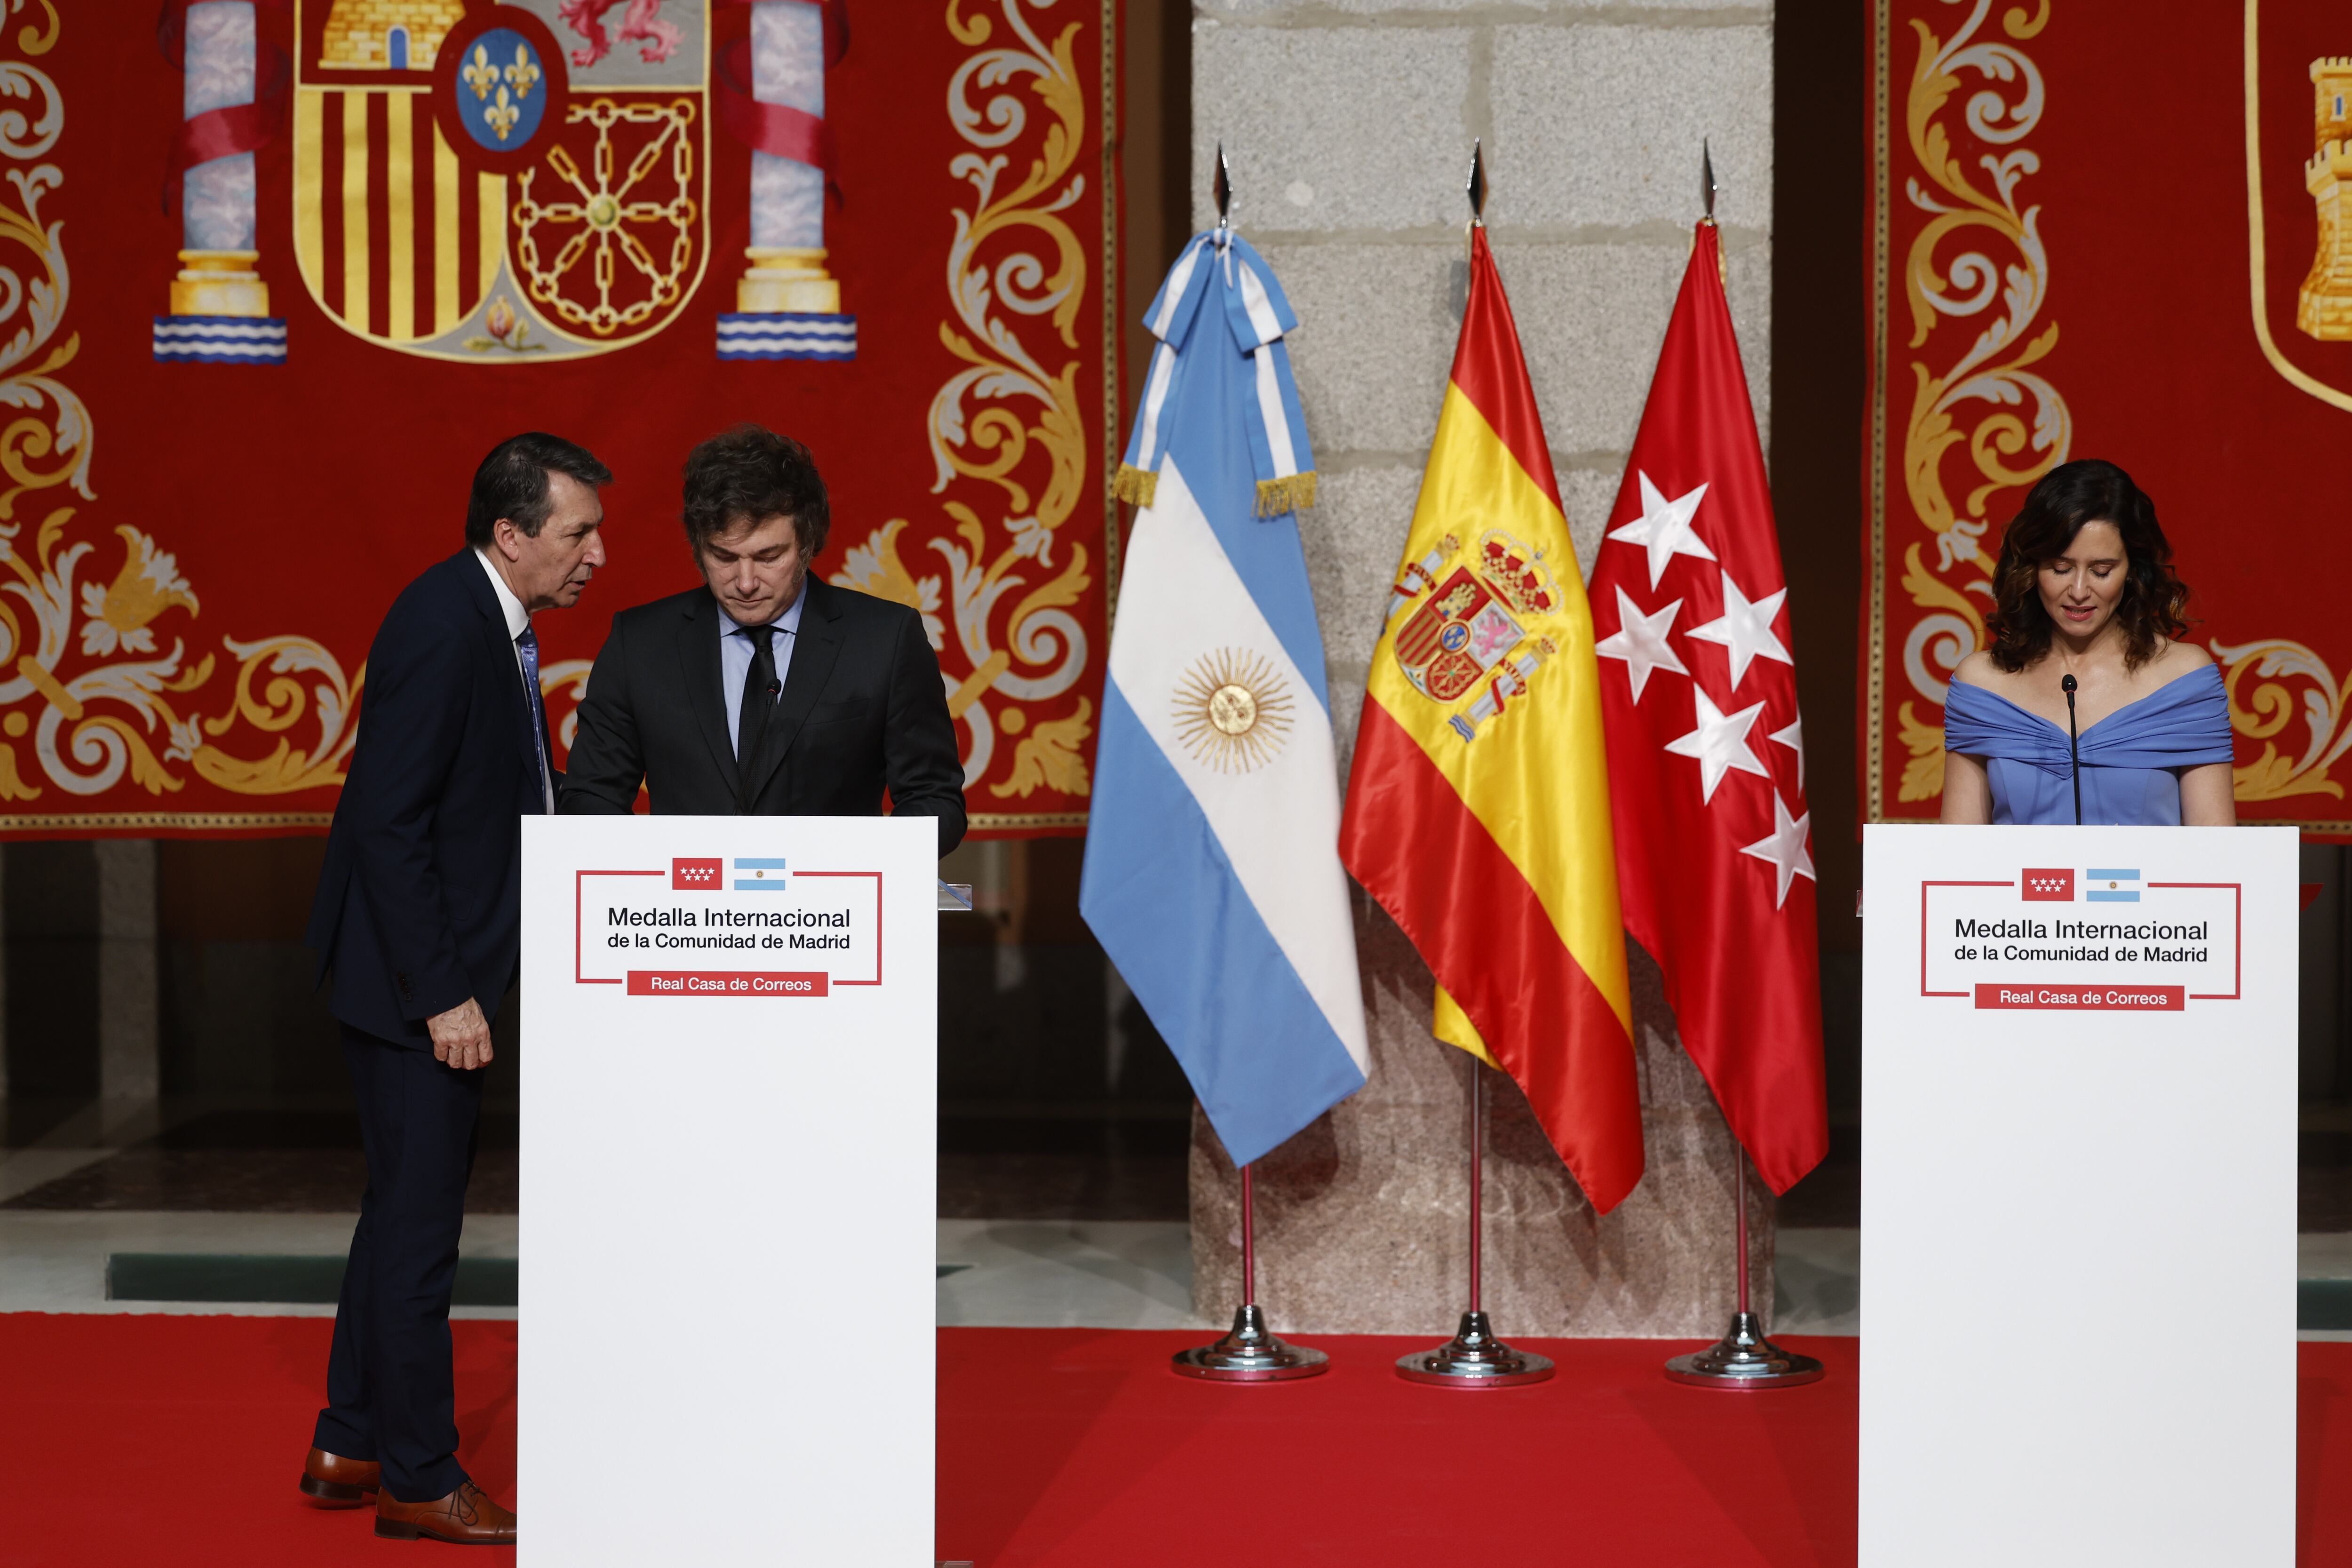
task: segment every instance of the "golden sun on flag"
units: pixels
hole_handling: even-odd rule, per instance
[[[1199,762],[1222,773],[1247,773],[1265,764],[1279,752],[1291,724],[1292,703],[1276,671],[1267,660],[1245,650],[1220,648],[1198,659],[1179,683],[1173,700],[1178,736]]]

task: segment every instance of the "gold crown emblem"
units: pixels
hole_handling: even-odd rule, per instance
[[[1561,599],[1556,581],[1538,553],[1501,530],[1489,530],[1481,536],[1475,569],[1492,590],[1514,610],[1523,616],[1545,616],[1559,609]]]

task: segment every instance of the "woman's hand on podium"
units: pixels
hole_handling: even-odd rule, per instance
[[[477,1000],[470,997],[459,1005],[426,1020],[436,1058],[459,1070],[470,1070],[487,1066],[492,1058],[492,1043],[489,1026]]]

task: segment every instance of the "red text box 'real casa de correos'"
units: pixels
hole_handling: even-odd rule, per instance
[[[2181,1011],[2185,1005],[2185,986],[2137,986],[2109,984],[1979,984],[1975,988],[1975,1006],[1979,1009],[2081,1009],[2141,1011]]]
[[[626,994],[630,995],[711,996],[824,997],[829,994],[829,977],[823,973],[628,971]]]

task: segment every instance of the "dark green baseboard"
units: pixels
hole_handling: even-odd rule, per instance
[[[2302,1331],[2352,1331],[2352,1279],[2305,1279],[2298,1281],[2297,1300],[2297,1328]]]
[[[332,1304],[338,1300],[345,1260],[342,1256],[117,1253],[109,1256],[107,1294],[110,1300],[308,1304]],[[457,1306],[515,1307],[518,1303],[518,1260],[460,1257],[451,1301]]]

